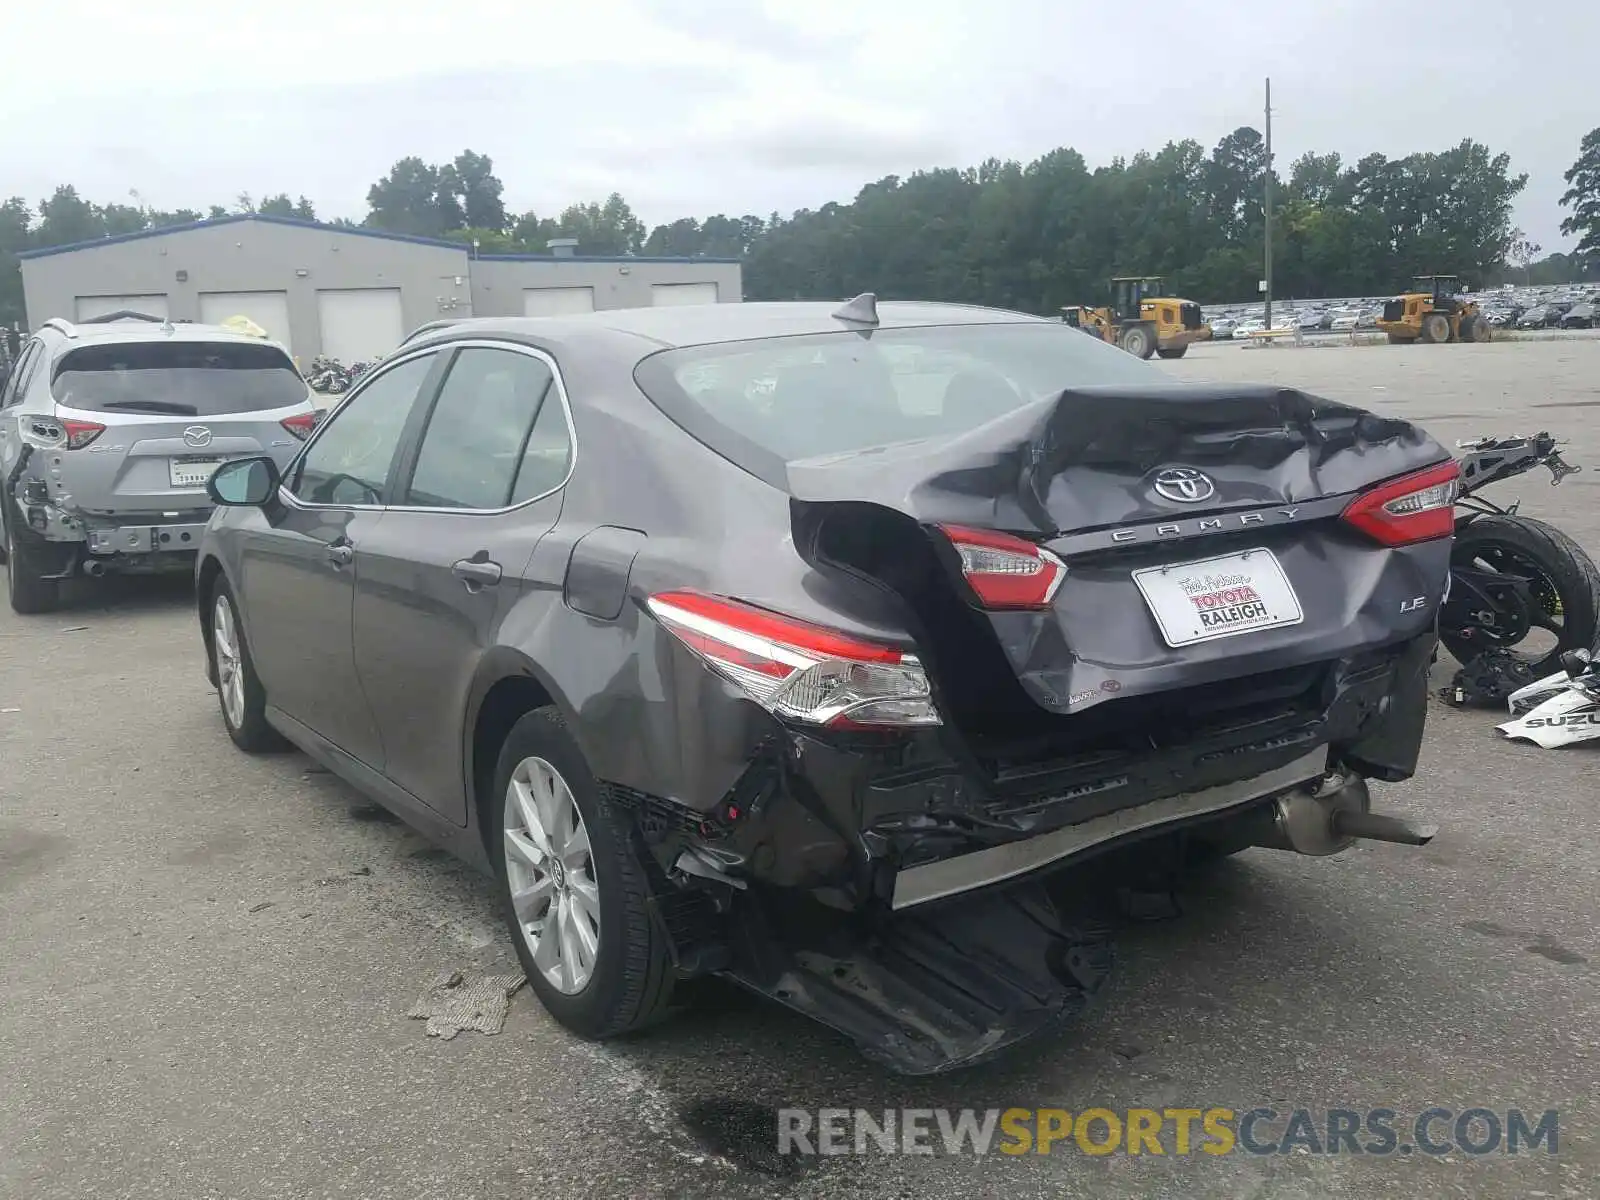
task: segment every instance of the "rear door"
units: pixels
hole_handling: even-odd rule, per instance
[[[552,359],[529,347],[484,341],[461,344],[449,364],[436,398],[415,425],[421,427],[382,522],[361,540],[354,613],[356,666],[383,739],[386,775],[456,824],[466,822],[462,737],[467,696],[481,657],[495,642],[500,619],[517,599],[522,575],[537,542],[555,524],[574,453],[567,405]]]
[[[382,742],[355,669],[352,610],[355,582],[364,566],[366,543],[381,526],[398,472],[402,442],[416,399],[430,391],[442,356],[425,351],[396,361],[364,382],[321,427],[282,489],[281,502],[264,508],[266,525],[243,536],[239,593],[250,648],[269,702],[372,768],[383,768]]]
[[[288,418],[304,419],[310,411],[309,391],[283,349],[268,342],[177,339],[92,342],[67,352],[58,360],[51,383],[57,417],[103,425],[104,431],[65,464],[67,486],[78,508],[136,518],[211,507],[204,486],[215,466],[231,458],[268,454],[285,466],[301,444],[298,436],[282,423]]]

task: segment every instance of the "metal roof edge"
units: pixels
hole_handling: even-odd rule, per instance
[[[136,231],[73,243],[18,251],[15,256],[20,260],[41,258],[115,244],[251,221],[329,233],[367,237],[455,250],[470,254],[470,243],[443,239],[427,238],[358,226],[344,226],[267,214],[247,213]]]
[[[742,260],[738,258],[640,255],[636,256],[603,256],[581,255],[560,256],[547,254],[480,254],[475,255],[474,261],[559,263],[568,262],[625,264],[642,263],[693,265],[697,264],[742,265]]]

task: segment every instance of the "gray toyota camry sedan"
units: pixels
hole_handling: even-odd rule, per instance
[[[832,1026],[881,1063],[914,1074],[963,1066],[1072,1018],[1102,983],[1110,961],[1104,933],[1068,902],[1090,873],[1176,867],[1253,845],[1324,856],[1365,837],[1420,845],[1430,831],[1371,811],[1367,779],[1405,780],[1416,768],[1438,609],[1446,584],[1458,471],[1446,450],[1412,425],[1278,387],[1191,386],[1059,322],[978,307],[878,301],[868,293],[846,303],[733,304],[452,323],[423,329],[358,384],[283,471],[268,457],[228,461],[207,485],[216,505],[197,563],[200,625],[227,735],[249,753],[291,743],[491,875],[531,987],[556,1019],[586,1037],[610,1037],[664,1015],[681,980],[718,973]]]

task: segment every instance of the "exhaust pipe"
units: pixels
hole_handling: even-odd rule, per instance
[[[1437,833],[1436,825],[1414,825],[1404,819],[1370,812],[1370,793],[1364,777],[1333,772],[1318,781],[1279,796],[1263,809],[1251,844],[1316,856],[1332,855],[1348,848],[1357,838],[1415,846],[1427,845]]]
[[[93,558],[88,558],[83,562],[82,569],[85,575],[96,578],[102,577],[105,573],[105,564],[100,560]]]

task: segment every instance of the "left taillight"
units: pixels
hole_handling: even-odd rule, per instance
[[[1002,532],[941,524],[940,529],[958,555],[963,576],[984,608],[990,610],[1029,610],[1047,608],[1068,572],[1065,564],[1051,552],[1021,538]]]
[[[1454,509],[1459,490],[1460,468],[1455,461],[1445,463],[1387,481],[1363,492],[1344,509],[1341,519],[1384,545],[1395,547],[1447,536],[1454,531]]]
[[[42,448],[75,450],[88,446],[105,431],[106,426],[99,423],[74,419],[47,417],[31,417],[22,419],[21,430],[25,441]]]
[[[650,614],[675,638],[762,707],[782,717],[834,728],[887,728],[938,725],[941,721],[932,701],[926,675],[917,657],[890,646],[871,642],[728,598],[690,591],[670,591],[651,596],[646,603]]]
[[[322,412],[318,411],[313,413],[299,414],[283,419],[280,423],[284,428],[299,440],[304,441],[317,426],[322,418]]]

